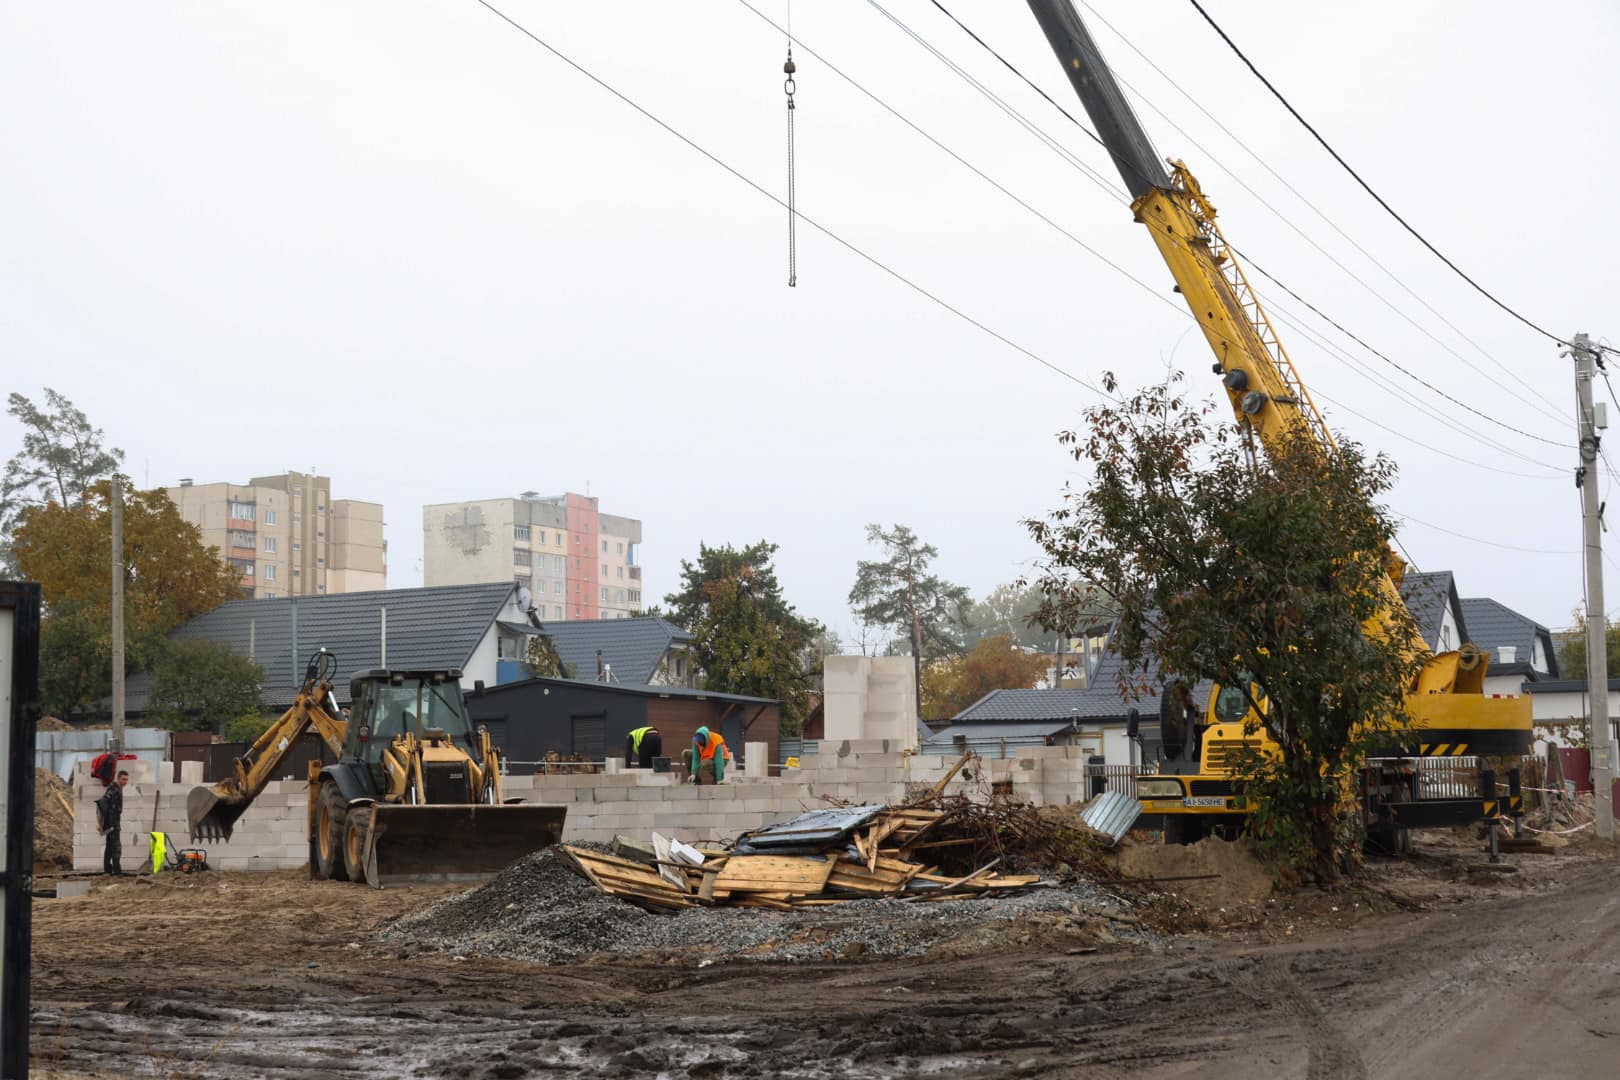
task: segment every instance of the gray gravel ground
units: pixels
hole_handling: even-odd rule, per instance
[[[1017,935],[1022,925],[1060,930],[1092,941],[1147,940],[1152,936],[1133,916],[1129,902],[1100,887],[1083,883],[1033,890],[999,898],[908,904],[895,900],[862,900],[814,911],[782,912],[761,909],[693,908],[674,913],[654,913],[597,891],[553,848],[520,861],[488,883],[397,921],[382,932],[383,940],[403,946],[546,963],[564,962],[599,953],[635,954],[665,950],[694,950],[717,958],[794,961],[866,957],[918,956],[980,932]]]

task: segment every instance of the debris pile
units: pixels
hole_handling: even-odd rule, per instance
[[[655,833],[653,852],[622,844],[617,855],[574,846],[561,848],[576,868],[602,892],[649,908],[666,909],[721,905],[791,910],[841,904],[860,899],[903,897],[906,902],[933,902],[1002,895],[1043,886],[1040,874],[998,874],[999,854],[963,874],[945,873],[935,853],[981,843],[975,834],[935,840],[932,835],[948,821],[983,809],[965,801],[950,809],[861,806],[812,811],[791,820],[743,835],[732,850],[701,850],[670,842]]]
[[[74,816],[70,799],[70,786],[48,770],[36,768],[34,798],[34,870],[36,874],[72,869],[73,851]]]

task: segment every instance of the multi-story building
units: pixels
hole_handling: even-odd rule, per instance
[[[290,472],[276,476],[254,477],[245,486],[223,482],[198,485],[186,478],[166,491],[184,519],[201,528],[203,543],[217,547],[227,562],[237,571],[247,599],[382,590],[386,585],[386,542],[383,535],[383,509],[380,504],[353,500],[332,500],[329,477]]]
[[[629,618],[641,611],[640,520],[600,513],[597,498],[570,493],[546,497],[526,491],[518,497],[427,505],[423,509],[425,586],[511,581],[529,590],[538,617],[557,620]]]

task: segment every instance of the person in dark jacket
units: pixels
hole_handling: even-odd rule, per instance
[[[662,756],[662,747],[661,734],[656,727],[649,725],[628,732],[626,746],[626,757],[627,767],[636,767],[648,769],[653,768],[653,758]]]
[[[130,777],[128,771],[118,771],[115,784],[110,786],[102,797],[104,805],[103,822],[105,840],[103,873],[122,877],[120,828],[123,803],[123,789],[127,786]]]

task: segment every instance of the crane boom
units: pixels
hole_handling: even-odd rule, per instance
[[[1166,174],[1151,142],[1070,0],[1027,0],[1131,195],[1134,220],[1144,224],[1215,356],[1215,368],[1238,422],[1249,427],[1262,447],[1273,449],[1292,433],[1302,432],[1325,454],[1337,453],[1336,443],[1216,221],[1216,209],[1185,164],[1172,159]],[[1395,619],[1402,606],[1398,585],[1406,565],[1392,550],[1381,554],[1386,572],[1379,585],[1382,613],[1368,624],[1368,634],[1399,635],[1410,656],[1424,660],[1408,689],[1407,706],[1415,732],[1408,753],[1523,753],[1529,749],[1531,724],[1528,702],[1483,696],[1488,659],[1471,644],[1435,656],[1410,620]]]

